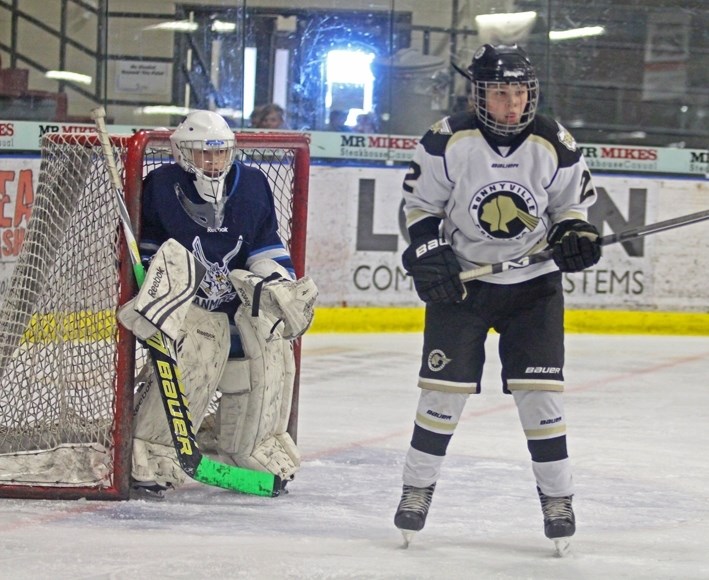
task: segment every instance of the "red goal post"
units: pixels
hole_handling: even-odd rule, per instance
[[[121,234],[119,215],[97,135],[49,134],[43,138],[39,179],[24,244],[0,307],[0,497],[59,499],[125,499],[128,495],[131,453],[132,403],[137,351],[132,336],[116,323],[115,310],[132,296],[136,290],[128,252]],[[281,236],[292,256],[297,275],[304,276],[310,156],[308,137],[295,133],[236,133],[239,160],[264,171],[273,189]],[[172,162],[168,131],[140,131],[131,137],[111,136],[123,182],[127,205],[137,235],[140,231],[140,201],[143,176],[159,165]],[[297,433],[300,356],[300,342],[294,343],[297,369],[288,431],[295,438]]]

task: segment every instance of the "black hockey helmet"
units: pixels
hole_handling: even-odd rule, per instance
[[[526,128],[532,121],[536,113],[539,96],[539,85],[534,68],[523,49],[516,45],[507,46],[503,45],[496,46],[485,44],[477,50],[470,65],[465,72],[473,85],[472,98],[476,113],[481,123],[493,133],[505,137],[517,134]],[[524,112],[519,122],[514,124],[506,124],[498,122],[491,118],[488,112],[486,104],[486,91],[490,86],[501,84],[519,84],[526,85],[528,92],[528,101]]]
[[[479,48],[475,54],[471,64],[467,69],[472,81],[493,81],[503,83],[521,81],[536,80],[536,73],[524,50],[516,45],[507,46],[503,45],[495,46],[487,44]]]

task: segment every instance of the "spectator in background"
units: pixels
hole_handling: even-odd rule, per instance
[[[352,128],[346,125],[346,122],[348,117],[349,111],[342,110],[336,109],[330,110],[329,119],[329,130],[333,131],[342,132],[352,132]]]
[[[376,133],[377,131],[376,119],[372,113],[365,113],[363,114],[359,114],[356,118],[356,124],[353,132],[360,133]]]
[[[274,103],[267,104],[255,107],[250,117],[251,127],[255,128],[276,129],[286,129],[285,116],[285,112],[282,107]]]

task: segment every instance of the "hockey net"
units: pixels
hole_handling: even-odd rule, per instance
[[[116,322],[116,311],[136,290],[129,256],[121,232],[119,213],[97,135],[56,134],[43,137],[39,178],[23,245],[0,307],[0,497],[77,499],[126,499],[129,486],[134,378],[143,361],[132,336]],[[290,250],[298,277],[304,275],[309,163],[308,139],[304,136],[290,133],[240,133],[236,135],[241,161],[260,168],[267,176],[273,189],[281,236]],[[139,226],[140,196],[143,176],[160,165],[172,162],[168,131],[142,131],[131,137],[111,137],[124,185],[126,200],[134,226]],[[288,430],[295,439],[297,432],[298,372]],[[300,345],[295,343],[296,365],[299,370]]]

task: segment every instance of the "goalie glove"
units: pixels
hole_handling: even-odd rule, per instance
[[[169,239],[158,250],[152,260],[144,282],[135,298],[129,301],[118,310],[118,320],[137,337],[142,340],[147,340],[159,330],[175,341],[178,337],[191,303],[206,272],[205,267],[185,248],[174,239]]]
[[[464,299],[466,292],[459,275],[462,270],[452,249],[448,242],[440,236],[415,238],[402,255],[402,262],[407,273],[413,277],[414,285],[417,293],[421,300],[427,303],[458,303]]]
[[[272,335],[277,328],[281,331],[281,337],[287,340],[292,340],[296,339],[306,332],[312,323],[314,316],[314,307],[318,294],[318,290],[313,280],[308,275],[295,281],[282,276],[276,271],[264,278],[249,271],[236,269],[228,275],[236,290],[243,305],[251,309],[251,316],[258,316],[260,310],[279,321],[271,330]]]
[[[579,272],[594,265],[601,259],[601,247],[598,242],[599,233],[595,226],[583,220],[577,219],[568,219],[553,225],[548,235],[547,240],[552,250],[552,258],[561,272]]]

